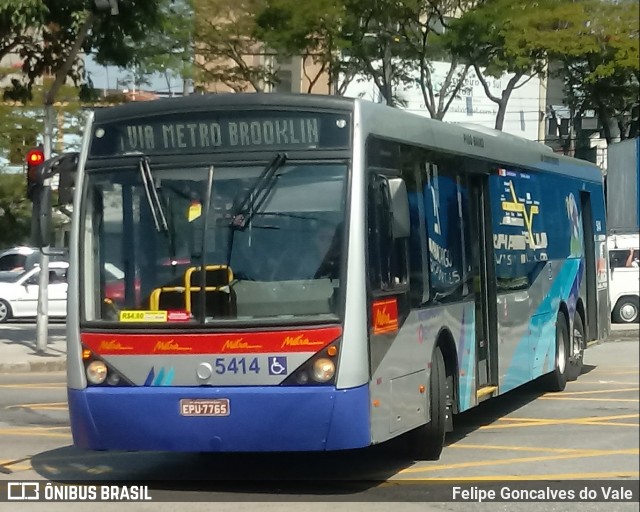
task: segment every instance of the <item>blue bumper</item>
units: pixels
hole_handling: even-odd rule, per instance
[[[82,390],[68,389],[69,407],[74,444],[80,448],[95,450],[150,450],[192,452],[326,451],[365,447],[371,443],[369,416],[369,400],[368,385],[339,391],[332,387],[294,387],[164,388],[146,387],[90,388]],[[230,402],[230,415],[223,417],[188,417],[179,415],[179,401],[184,398],[193,399],[228,398]]]

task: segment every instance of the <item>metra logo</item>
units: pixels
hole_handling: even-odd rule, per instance
[[[387,311],[387,307],[381,307],[376,312],[375,324],[380,327],[387,326],[393,322],[390,315]]]
[[[221,351],[233,351],[253,349],[259,349],[263,347],[260,345],[251,345],[249,342],[243,341],[243,338],[239,338],[234,340],[226,340],[223,345]]]
[[[282,343],[281,348],[287,347],[298,346],[310,346],[323,345],[323,341],[311,341],[307,338],[300,334],[294,337],[290,336],[285,337]]]
[[[391,299],[389,300],[378,301],[373,303],[373,328],[375,334],[379,334],[396,331],[398,328],[398,322],[397,303],[396,299]]]
[[[133,347],[129,346],[122,345],[119,341],[115,340],[104,340],[100,342],[98,351],[124,351],[133,350]]]
[[[187,347],[181,346],[173,340],[168,340],[166,341],[158,341],[155,345],[153,351],[156,352],[165,352],[169,351],[173,352],[178,351],[191,351],[194,349],[191,347]]]

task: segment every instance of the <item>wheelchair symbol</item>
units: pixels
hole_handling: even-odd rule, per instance
[[[269,357],[269,375],[282,375],[287,373],[287,358],[280,356]]]

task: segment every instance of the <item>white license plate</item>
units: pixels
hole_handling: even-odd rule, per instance
[[[183,416],[228,416],[230,413],[230,407],[229,400],[221,398],[222,399],[180,399],[180,414]]]

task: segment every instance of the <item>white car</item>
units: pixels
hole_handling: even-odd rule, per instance
[[[613,235],[609,237],[608,242],[610,276],[609,285],[609,290],[613,321],[620,323],[637,323],[640,319],[640,238],[638,234],[630,235]]]
[[[0,324],[12,318],[37,317],[38,292],[39,288],[38,283],[40,268],[36,266],[24,272],[0,272]],[[48,315],[53,318],[66,318],[67,289],[67,271],[69,266],[67,262],[49,262],[48,310]]]

